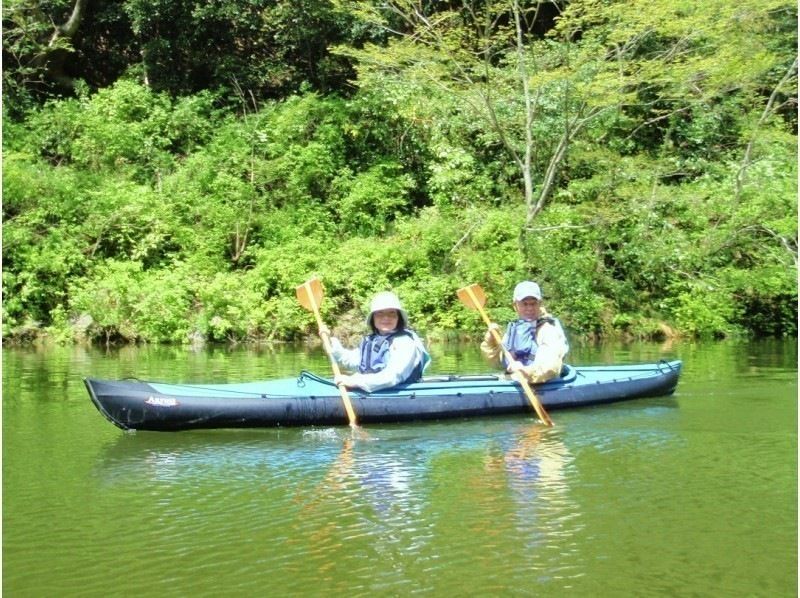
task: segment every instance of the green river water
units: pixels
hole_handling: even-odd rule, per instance
[[[680,358],[685,367],[675,395],[599,407],[551,412],[557,426],[548,430],[528,416],[368,427],[366,435],[354,435],[348,428],[191,431],[178,433],[123,432],[106,421],[91,403],[81,380],[85,376],[184,382],[234,382],[296,375],[302,368],[325,374],[329,367],[321,350],[295,346],[266,349],[131,347],[116,350],[68,348],[4,348],[2,362],[3,592],[10,597],[195,596],[797,596],[797,342],[783,341],[575,346],[570,364],[631,363]],[[488,371],[473,345],[433,345],[433,373]]]

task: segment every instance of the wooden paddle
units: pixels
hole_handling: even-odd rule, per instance
[[[296,294],[300,303],[304,308],[313,312],[317,322],[324,348],[329,358],[334,376],[339,376],[341,372],[337,363],[333,355],[332,347],[330,341],[329,334],[323,331],[324,328],[319,309],[324,296],[324,290],[321,282],[317,277],[313,277],[296,288]],[[342,384],[337,384],[349,421],[351,427],[357,427],[356,416],[348,393],[346,387]]]
[[[482,288],[477,284],[472,284],[466,287],[457,290],[457,294],[460,301],[466,306],[471,309],[476,309],[480,314],[493,335],[496,341],[501,348],[507,362],[510,363],[515,360],[506,347],[503,345],[501,336],[496,328],[491,326],[491,321],[483,307],[486,301],[486,297]],[[548,426],[553,426],[553,422],[547,413],[522,372],[512,372],[512,378],[519,383],[532,406],[542,422]]]

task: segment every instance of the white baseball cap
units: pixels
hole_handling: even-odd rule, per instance
[[[523,281],[516,285],[513,295],[513,300],[516,302],[521,301],[528,297],[532,297],[538,300],[542,299],[541,289],[537,283],[529,281]]]
[[[370,312],[366,319],[367,325],[374,329],[373,314],[378,311],[389,309],[394,309],[399,312],[401,321],[398,323],[398,327],[402,328],[408,325],[408,318],[407,314],[403,308],[397,295],[391,292],[385,291],[376,294],[372,300],[370,308]]]

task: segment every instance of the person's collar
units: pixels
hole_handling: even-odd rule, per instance
[[[540,312],[538,318],[533,319],[529,320],[522,317],[518,315],[517,321],[526,322],[535,322],[543,318],[550,317],[550,315],[544,307],[540,307]]]

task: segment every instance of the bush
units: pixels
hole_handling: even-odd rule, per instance
[[[401,165],[393,162],[377,163],[364,172],[356,174],[340,175],[334,183],[336,187],[343,189],[342,196],[332,202],[341,224],[342,230],[359,235],[368,236],[386,233],[389,225],[402,213],[409,210],[409,193],[414,187],[414,180],[408,175],[403,173]]]
[[[194,323],[194,332],[209,341],[239,342],[256,340],[267,333],[268,323],[261,282],[252,271],[248,273],[218,273],[197,285],[193,319]]]
[[[213,107],[214,96],[206,92],[181,99],[174,103],[166,94],[158,94],[133,81],[119,80],[112,86],[99,91],[93,95],[47,103],[41,110],[32,113],[27,120],[30,138],[29,143],[45,158],[55,165],[70,163],[92,171],[127,171],[139,181],[155,181],[174,168],[176,158],[187,154],[207,142],[215,128],[219,114]]]
[[[87,331],[88,338],[102,340],[108,344],[114,341],[134,342],[141,336],[136,327],[135,319],[139,289],[142,281],[142,268],[140,263],[123,261],[109,260],[100,265],[90,276],[71,285],[70,294],[70,308],[73,313],[89,316],[93,322]]]

